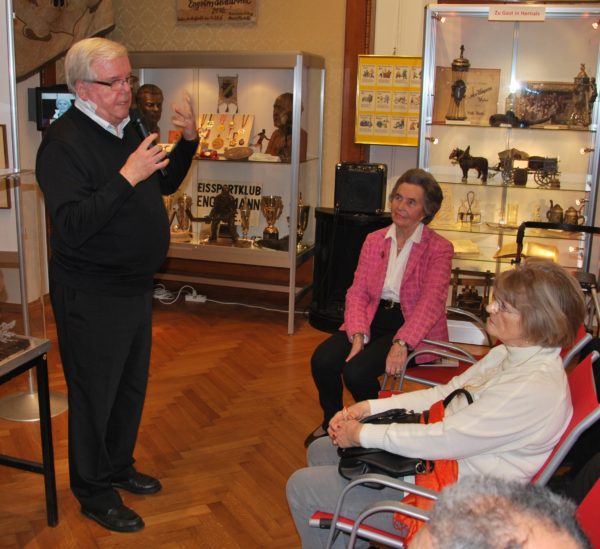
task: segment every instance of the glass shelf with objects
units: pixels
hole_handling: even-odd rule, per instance
[[[510,267],[510,249],[515,246],[516,228],[524,221],[543,221],[562,222],[567,218],[578,224],[593,225],[597,188],[599,155],[596,137],[599,119],[595,78],[598,71],[600,32],[591,24],[600,18],[600,7],[531,6],[433,5],[426,7],[423,70],[423,98],[420,122],[419,166],[429,170],[440,182],[445,194],[444,206],[432,226],[459,246],[454,260],[459,267],[476,269],[479,263],[496,263],[496,273]],[[564,266],[585,269],[589,266],[591,238],[581,233],[529,230],[524,238],[530,254],[553,257]]]
[[[288,310],[290,333],[293,329],[293,299],[306,288],[296,285],[296,270],[313,255],[315,229],[314,212],[320,202],[321,188],[323,133],[323,103],[325,79],[324,58],[305,52],[191,52],[135,52],[130,54],[131,64],[141,84],[157,85],[163,96],[164,112],[159,124],[161,142],[168,151],[179,137],[170,122],[170,103],[180,101],[186,92],[191,94],[198,121],[199,145],[194,164],[179,191],[164,201],[171,220],[171,243],[168,258],[288,270],[290,305]],[[239,279],[240,287],[249,287],[247,281]],[[234,285],[228,278],[225,285]]]

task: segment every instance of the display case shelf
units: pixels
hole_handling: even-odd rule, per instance
[[[426,8],[423,65],[423,94],[420,118],[418,164],[432,173],[441,184],[445,197],[444,204],[432,227],[459,244],[458,249],[477,248],[477,253],[455,255],[455,265],[479,270],[483,264],[499,273],[510,266],[510,259],[495,257],[500,250],[515,242],[517,225],[528,220],[548,220],[547,214],[552,208],[575,209],[581,217],[581,223],[594,224],[600,155],[596,138],[600,111],[591,91],[584,105],[592,106],[589,118],[581,122],[576,83],[585,81],[589,92],[599,69],[600,30],[593,29],[592,23],[600,18],[600,6],[532,6],[540,14],[539,21],[528,21],[517,6],[511,7],[514,20],[499,20],[491,15],[496,6],[431,4]],[[527,241],[557,248],[559,262],[565,266],[587,270],[590,262],[591,236],[586,234],[533,230],[527,232]],[[462,45],[470,69],[460,74],[466,84],[465,101],[475,101],[466,110],[464,121],[443,120],[448,112],[442,103],[454,100],[452,87],[441,79],[459,55]],[[491,124],[490,116],[526,107],[545,116],[529,119],[535,123],[525,128]],[[451,163],[450,154],[457,148],[487,161],[488,171],[487,181],[482,181],[475,169],[470,169],[465,181],[460,165]],[[468,205],[470,213],[480,214],[480,224],[471,225],[457,223],[459,211],[464,212]],[[470,77],[473,83],[489,77],[489,89],[469,88]],[[527,177],[524,185],[514,185],[515,168],[520,168],[519,177]],[[543,158],[543,168],[527,160],[531,156]],[[589,80],[582,80],[582,64]],[[477,105],[478,97],[485,98],[486,104]],[[533,97],[528,90],[543,90]],[[549,40],[548,36],[561,36],[560,40]],[[507,224],[515,229],[501,228]]]
[[[159,86],[163,92],[165,105],[179,101],[184,92],[190,92],[201,127],[202,115],[216,116],[213,128],[217,131],[219,117],[228,112],[237,116],[251,115],[254,123],[246,136],[245,146],[252,146],[255,153],[263,152],[258,143],[259,132],[265,132],[265,147],[274,129],[273,103],[283,93],[293,93],[290,160],[281,162],[254,160],[229,160],[221,155],[216,161],[198,157],[175,200],[185,194],[184,200],[191,200],[192,215],[199,220],[208,215],[214,203],[214,198],[225,184],[230,186],[238,208],[242,200],[251,205],[250,226],[247,239],[237,245],[219,236],[216,242],[208,242],[210,224],[199,221],[192,222],[191,232],[173,233],[167,260],[157,277],[165,279],[202,282],[215,285],[270,289],[288,292],[288,332],[293,334],[296,299],[311,286],[312,281],[304,276],[299,283],[297,275],[311,257],[315,231],[314,210],[320,204],[322,164],[325,69],[323,57],[304,52],[188,52],[135,52],[130,54],[131,63],[142,84],[149,83]],[[267,224],[260,210],[260,200],[263,195],[281,196],[283,205],[281,214],[275,225],[279,231],[280,241],[272,243],[275,249],[257,246]],[[220,78],[225,76],[237,81],[237,103],[226,108],[220,103]],[[310,207],[310,215],[300,249],[296,228],[298,223],[301,196],[304,205]],[[161,137],[168,135],[168,117],[164,115],[160,123]],[[239,212],[236,219],[238,235],[242,237]],[[265,278],[259,281],[257,273]]]

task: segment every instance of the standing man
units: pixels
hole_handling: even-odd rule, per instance
[[[136,103],[144,123],[149,132],[158,134],[158,140],[160,143],[160,129],[158,125],[162,114],[163,96],[162,90],[157,86],[153,84],[143,84],[138,90],[136,94]]]
[[[175,192],[186,175],[198,144],[194,113],[189,96],[182,107],[175,106],[172,121],[184,135],[168,158],[161,147],[153,144],[155,132],[142,140],[128,119],[134,78],[125,46],[102,38],[88,38],[76,43],[65,56],[66,83],[76,94],[75,104],[47,132],[37,153],[37,175],[52,223],[50,275],[50,295],[57,327],[60,352],[68,388],[69,410],[69,461],[71,489],[81,504],[82,513],[106,528],[123,532],[137,531],[145,526],[142,517],[124,505],[117,488],[137,494],[154,494],[161,489],[160,481],[135,470],[133,454],[146,391],[151,343],[151,320],[153,277],[165,257],[169,242],[169,224],[161,196]]]

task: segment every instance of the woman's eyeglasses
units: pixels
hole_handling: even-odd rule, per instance
[[[488,312],[493,313],[501,313],[516,314],[520,312],[514,309],[509,309],[506,304],[500,301],[494,299],[490,303],[488,308]]]
[[[109,87],[114,91],[118,91],[124,88],[126,84],[130,87],[134,86],[138,82],[138,78],[132,74],[127,77],[110,81],[111,82],[96,80],[86,80],[86,82],[93,83]]]

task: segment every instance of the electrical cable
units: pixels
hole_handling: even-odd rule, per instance
[[[188,294],[194,296],[198,295],[197,289],[189,285],[182,285],[176,293],[166,289],[163,284],[156,284],[154,287],[153,297],[162,304],[167,305],[171,305],[177,301],[185,289],[192,290]],[[206,298],[206,301],[217,304],[239,306],[249,308],[253,308],[273,312],[278,312],[287,314],[288,310],[265,307],[236,302],[230,302],[211,299]],[[295,311],[295,314],[306,316],[309,312],[305,310],[303,311]]]

